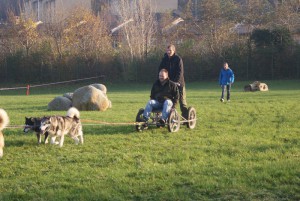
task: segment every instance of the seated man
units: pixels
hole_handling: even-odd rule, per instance
[[[167,118],[168,118],[171,108],[175,108],[179,98],[179,91],[177,85],[169,79],[168,75],[168,71],[165,69],[161,69],[159,73],[159,78],[153,85],[151,91],[150,99],[147,104],[144,111],[143,115],[144,121],[148,121],[149,118],[152,111],[153,110],[162,110],[162,117],[160,121],[159,121],[163,126],[165,123]]]

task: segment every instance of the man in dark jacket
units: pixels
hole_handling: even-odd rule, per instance
[[[176,54],[176,49],[174,45],[168,45],[167,50],[161,62],[159,67],[159,71],[162,69],[166,69],[169,73],[169,79],[174,82],[177,83],[180,95],[179,99],[180,107],[182,114],[183,118],[187,118],[187,114],[188,108],[187,110],[186,94],[184,76],[184,71],[183,62],[181,58],[181,57]]]
[[[179,91],[177,85],[173,82],[169,80],[168,76],[168,72],[166,69],[162,69],[159,73],[159,78],[153,85],[151,91],[150,99],[147,104],[144,111],[143,115],[144,121],[148,121],[149,118],[152,111],[153,110],[162,110],[162,117],[160,121],[161,124],[165,124],[167,118],[168,118],[171,108],[175,107],[178,101],[179,95]]]

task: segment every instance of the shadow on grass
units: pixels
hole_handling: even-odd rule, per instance
[[[83,132],[89,135],[114,135],[118,134],[127,135],[132,133],[137,132],[134,125],[96,125],[84,125],[83,123]]]
[[[22,147],[29,144],[28,143],[28,142],[24,140],[19,139],[21,140],[12,139],[12,140],[5,138],[5,146],[7,147],[11,146],[16,147]]]
[[[26,117],[41,117],[46,116],[55,112],[56,111],[49,111],[47,110],[47,106],[33,106],[29,107],[26,105],[19,105],[21,106],[12,105],[10,109],[10,107],[6,107],[7,110],[11,109],[19,111],[19,113],[23,113],[25,109],[26,111]],[[66,111],[57,111],[57,113],[62,113],[62,112],[66,113]],[[32,111],[35,114],[31,114]],[[37,116],[37,113],[41,113],[39,114]],[[25,119],[25,116],[24,117]]]

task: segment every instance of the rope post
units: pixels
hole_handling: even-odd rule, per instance
[[[30,93],[30,85],[27,85],[26,95],[29,95]]]

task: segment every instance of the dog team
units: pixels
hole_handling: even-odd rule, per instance
[[[50,144],[58,144],[62,148],[64,141],[64,137],[68,134],[75,141],[75,145],[80,143],[83,144],[83,136],[82,125],[80,121],[80,113],[75,107],[71,107],[67,112],[66,116],[49,116],[40,118],[36,117],[25,117],[25,123],[24,132],[26,133],[33,130],[36,134],[39,145],[42,140],[42,135],[44,135],[44,144],[48,143],[48,137],[50,137]],[[0,108],[0,159],[3,155],[4,141],[4,137],[2,131],[9,123],[9,118],[5,110]],[[56,141],[57,136],[59,139],[59,141]]]

